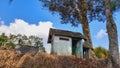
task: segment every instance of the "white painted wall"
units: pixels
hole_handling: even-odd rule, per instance
[[[53,36],[53,41],[52,46],[53,44],[53,49],[54,53],[56,53],[58,55],[71,55],[72,53],[72,42],[71,38],[62,36]],[[63,40],[58,39],[61,37],[61,38],[65,38],[69,39],[69,41]]]

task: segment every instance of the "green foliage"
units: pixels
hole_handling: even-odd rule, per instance
[[[118,4],[118,2],[116,1],[112,2],[110,2],[110,5],[112,10],[116,10],[116,8]]]
[[[88,8],[87,4],[81,1],[71,0],[40,0],[43,4],[44,6],[48,8],[48,9],[54,13],[55,12],[59,13],[59,14],[61,17],[61,23],[65,24],[70,23],[73,25],[71,26],[77,26],[81,23],[82,19],[80,21],[80,17],[81,18],[83,13],[84,13],[85,10],[83,10]]]
[[[46,53],[44,52],[46,52],[44,47],[41,47],[39,48],[40,52]]]
[[[67,24],[65,23],[70,23],[74,26],[76,26],[83,20],[81,19],[84,13],[88,13],[87,14],[89,21],[97,20],[99,21],[103,21],[103,23],[106,19],[105,14],[105,1],[107,0],[39,0],[44,3],[42,4],[46,7],[48,7],[48,9],[54,13],[55,12],[59,13],[59,14],[61,17],[62,23]],[[110,4],[109,2],[111,9],[112,13],[113,12],[119,9],[120,7],[120,0],[110,0]]]
[[[18,41],[18,45],[19,44],[23,45],[24,43],[23,39],[20,38]]]
[[[7,46],[13,48],[13,50],[16,46],[14,43],[10,42],[6,44]]]
[[[108,57],[108,50],[105,50],[107,49],[100,47],[96,47],[98,48],[94,48],[94,52],[96,56],[100,59],[107,59]]]
[[[36,46],[40,47],[40,51],[43,52],[45,52],[45,48],[43,46],[42,38],[35,36],[28,36],[19,34],[17,35],[10,34],[9,36],[6,36],[5,33],[2,33],[0,36],[0,46],[6,45],[5,46],[15,49],[14,48],[16,47],[15,43],[16,41],[16,44],[25,45],[32,46]],[[33,43],[34,43],[34,44],[33,45]]]
[[[103,23],[106,19],[105,12],[105,4],[106,0],[88,0],[89,8],[88,13],[88,17],[91,21],[94,20],[103,21]],[[119,9],[120,9],[120,0],[110,0],[110,3],[108,3],[110,6],[112,14],[113,13]]]
[[[43,47],[43,43],[39,40],[36,40],[35,44],[33,45]]]
[[[0,36],[0,46],[5,46],[13,48],[15,48],[16,45],[10,41],[9,42],[9,37],[4,34],[6,33],[2,33]]]
[[[8,40],[8,37],[4,35],[6,34],[2,33],[0,36],[0,46],[5,45]]]
[[[40,37],[31,35],[32,36],[20,35],[22,34],[14,35],[10,34],[9,39],[10,41],[14,43],[15,42],[17,42],[17,44],[23,45],[36,46],[42,46],[43,45],[42,41],[42,37],[41,39]],[[33,45],[33,43],[34,43],[34,44]]]

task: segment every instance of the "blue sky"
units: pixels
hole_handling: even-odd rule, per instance
[[[16,33],[19,32],[25,34],[25,31],[24,30],[26,30],[26,33],[29,34],[29,31],[33,31],[31,32],[31,35],[32,33],[34,34],[37,33],[37,34],[41,32],[42,35],[41,36],[43,36],[43,35],[45,36],[48,35],[48,30],[49,30],[49,28],[53,27],[53,28],[57,28],[58,29],[70,30],[70,31],[81,32],[82,33],[82,28],[81,28],[81,25],[78,26],[78,27],[72,27],[71,24],[62,24],[60,23],[61,20],[60,20],[60,16],[58,14],[55,14],[53,15],[47,8],[43,8],[42,5],[38,0],[15,0],[10,5],[9,3],[8,0],[0,0],[0,32],[12,32],[12,33]],[[106,33],[106,23],[103,23],[103,22],[93,21],[93,22],[89,23],[90,26],[91,36],[92,37],[93,45],[94,45],[94,47],[101,46],[105,48],[108,48],[108,38]],[[119,44],[120,45],[120,29],[119,28],[120,28],[120,11],[118,11],[114,14],[114,19],[117,25],[117,28],[118,28]],[[25,28],[24,29],[22,27],[26,27],[27,26],[27,27],[30,27],[31,30],[29,30]],[[41,31],[39,32],[39,30],[37,31],[37,28],[39,27],[39,29],[41,29]],[[16,26],[17,29],[15,30],[15,28],[14,27]],[[35,27],[36,29],[31,29]],[[47,39],[47,37],[44,37],[45,39]],[[26,26],[22,26],[22,25],[26,25]],[[6,30],[8,29],[9,31]],[[21,31],[22,28],[23,30]],[[21,27],[19,25],[21,25]],[[17,27],[19,27],[18,29]],[[45,40],[44,42],[46,42]],[[35,32],[35,33],[32,32]],[[22,22],[22,24],[21,23]],[[43,27],[43,26],[45,26]],[[36,30],[36,32],[35,31]],[[13,29],[14,29],[14,30]],[[28,30],[28,31],[27,31]],[[16,31],[16,32],[15,31]],[[45,32],[46,31],[46,32]],[[23,33],[24,32],[24,33]],[[28,32],[28,33],[27,33]],[[38,33],[37,33],[38,32]],[[47,34],[46,34],[47,33]],[[44,34],[45,34],[45,35]]]

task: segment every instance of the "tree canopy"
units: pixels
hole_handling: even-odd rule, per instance
[[[105,12],[105,1],[107,0],[88,0],[88,4],[90,7],[89,6],[88,16],[89,20],[92,20],[90,21],[94,20],[103,21],[103,23],[106,19]],[[118,10],[120,9],[120,0],[110,0],[109,5],[110,3],[111,12],[113,13]]]
[[[83,17],[81,17],[85,9],[86,11],[87,7],[87,4],[85,2],[77,0],[39,0],[42,1],[44,4],[44,6],[50,8],[48,9],[54,13],[57,12],[60,14],[61,18],[61,23],[67,24],[65,23],[71,23],[73,27],[74,26],[79,26],[77,25],[81,23],[79,22],[83,20],[81,18]]]
[[[96,47],[95,49],[94,47],[94,52],[97,57],[97,58],[102,59],[107,59],[108,57],[108,50],[102,47]]]
[[[6,36],[5,33],[2,33],[0,36],[0,46],[6,46],[14,48],[16,47],[16,44],[24,45],[31,46],[36,46],[40,47],[40,50],[45,51],[45,48],[43,46],[42,38],[41,38],[37,36],[32,36],[34,35],[28,36],[19,34],[17,35],[10,34],[9,36]]]
[[[105,0],[38,0],[43,2],[45,7],[48,7],[50,11],[54,12],[52,13],[58,12],[60,14],[62,21],[61,19],[61,23],[66,23],[64,24],[69,23],[70,23],[74,26],[77,26],[82,21],[82,17],[81,17],[84,11],[85,12],[87,9],[87,13],[89,21],[97,20],[100,21],[104,21],[106,20],[105,13]],[[112,0],[110,1],[111,11],[113,12],[119,9],[120,7],[120,0]]]

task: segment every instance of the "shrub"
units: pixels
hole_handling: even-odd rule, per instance
[[[13,48],[13,50],[16,46],[14,43],[10,42],[6,44],[7,46]]]
[[[107,49],[100,47],[96,47],[98,48],[94,48],[95,55],[100,59],[107,59],[108,57],[108,50],[105,50]]]

